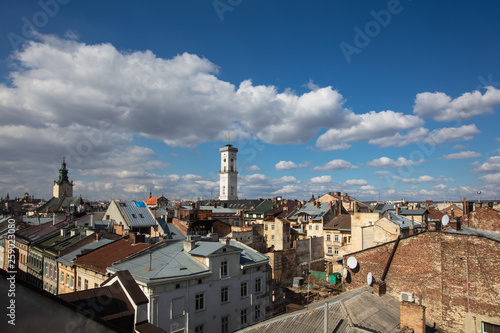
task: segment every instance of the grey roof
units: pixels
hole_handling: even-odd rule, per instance
[[[395,210],[395,205],[393,204],[378,203],[374,208],[373,211],[373,213],[383,213],[387,210]]]
[[[383,215],[383,217],[388,218],[388,215],[390,212],[391,216],[390,220],[395,223],[399,224],[400,228],[403,229],[409,229],[411,224],[412,219],[405,217],[406,216],[396,214],[395,211],[386,211]],[[421,223],[414,221],[414,227],[421,227]]]
[[[102,239],[83,246],[75,250],[70,252],[63,256],[58,259],[57,260],[57,261],[62,263],[71,267],[73,266],[73,259],[75,259],[77,255],[79,255],[94,249],[98,248],[107,244],[113,242],[113,240],[104,238]]]
[[[216,208],[213,206],[200,206],[200,209],[203,210],[210,210],[215,214],[237,214],[238,212],[238,211],[233,209],[221,207],[222,206],[217,206],[217,208]]]
[[[108,272],[114,273],[121,270],[128,270],[134,277],[137,281],[141,281],[145,283],[151,283],[163,280],[173,280],[188,277],[203,276],[212,272],[207,267],[191,256],[192,255],[212,253],[228,245],[212,241],[196,241],[196,248],[188,253],[184,252],[184,242],[176,240],[172,241],[162,242],[146,253],[141,254],[113,265],[107,268]],[[266,256],[236,241],[230,240],[230,246],[241,250],[240,257],[240,265],[245,266],[260,263],[264,263],[269,260]]]
[[[498,242],[500,242],[500,232],[490,231],[462,226],[460,230],[450,229],[449,229],[445,231],[446,233],[457,234],[469,235],[480,236],[488,238]]]
[[[209,268],[199,262],[190,255],[183,251],[183,241],[164,242],[154,249],[145,253],[119,263],[113,265],[107,268],[107,272],[115,273],[122,270],[128,270],[136,280],[146,283],[150,283],[163,280],[173,280],[184,277],[203,275],[210,273]]]
[[[298,311],[291,314],[266,321],[236,332],[274,333],[276,332],[299,333],[312,333],[323,332],[324,322],[324,306],[307,311]],[[349,333],[358,331],[349,326],[344,313],[339,302],[337,302],[328,306],[328,322],[329,332],[342,332]]]
[[[330,210],[330,204],[329,202],[321,203],[320,204],[319,208],[309,202],[304,204],[301,208],[297,209],[296,212],[289,217],[290,220],[295,220],[301,215],[306,214],[310,216],[311,216],[312,220],[321,220],[322,216],[327,212]]]
[[[156,225],[156,221],[150,212],[149,208],[147,208],[144,202],[129,201],[116,201],[116,203],[122,213],[126,218],[131,227],[141,227],[152,226]]]
[[[401,208],[400,213],[402,215],[423,215],[428,211],[425,209],[413,209]]]
[[[355,327],[367,329],[371,332],[392,333],[399,332],[400,316],[400,305],[398,300],[387,294],[380,296],[369,291],[366,291],[343,302],[348,313],[350,319]]]

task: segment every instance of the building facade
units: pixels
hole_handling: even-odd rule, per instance
[[[64,158],[63,157],[63,161],[59,170],[59,177],[57,181],[54,181],[53,190],[53,197],[57,198],[68,197],[73,197],[73,182],[68,180],[68,172]]]

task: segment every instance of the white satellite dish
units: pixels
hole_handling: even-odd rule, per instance
[[[346,277],[347,279],[348,272],[347,268],[344,268],[343,270],[343,274],[342,274],[345,280]]]
[[[441,221],[443,226],[446,226],[449,222],[449,216],[447,215],[445,215],[443,216]]]
[[[373,281],[373,277],[371,272],[370,271],[367,275],[367,283],[370,287]]]
[[[356,258],[354,257],[349,257],[347,260],[347,265],[350,269],[354,269],[356,268],[358,263],[357,262]]]

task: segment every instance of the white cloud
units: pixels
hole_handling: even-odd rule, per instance
[[[271,194],[276,195],[286,195],[290,194],[295,193],[301,190],[301,187],[296,185],[285,185],[285,186],[271,193]]]
[[[331,176],[327,175],[323,175],[325,176],[320,176],[311,178],[310,181],[312,183],[327,183],[332,182],[332,180]]]
[[[277,183],[300,183],[299,179],[298,181],[294,176],[284,176],[276,180]]]
[[[453,99],[444,93],[440,92],[431,93],[427,92],[417,94],[414,107],[414,113],[420,117],[431,118],[437,121],[450,121],[455,120],[460,121],[472,118],[477,115],[492,114],[495,107],[500,104],[500,90],[493,87],[489,86],[484,94],[479,91],[468,92],[459,97]]]
[[[479,177],[478,179],[485,182],[486,183],[494,183],[496,184],[500,183],[500,173],[496,173],[494,174],[490,174]]]
[[[377,175],[386,175],[391,174],[391,172],[386,170],[383,170],[379,171],[375,171],[374,174]]]
[[[500,172],[500,156],[492,156],[487,159],[486,162],[481,165],[477,168],[473,170],[473,172],[480,173],[485,173]]]
[[[409,184],[417,184],[431,182],[453,182],[454,180],[450,178],[446,178],[442,176],[438,177],[440,178],[435,178],[431,176],[427,175],[423,175],[418,178],[405,178],[397,176],[393,176],[392,178],[401,182]]]
[[[253,165],[244,169],[248,172],[254,172],[259,171],[262,169],[256,165]]]
[[[302,87],[305,87],[311,90],[312,91],[318,90],[320,87],[316,84],[314,83],[312,79],[309,79],[308,83],[307,84],[303,84]]]
[[[280,161],[275,165],[275,169],[279,171],[291,170],[294,169],[298,168],[297,164],[291,161]]]
[[[357,168],[350,163],[350,162],[340,159],[336,159],[329,162],[322,166],[318,166],[313,168],[312,171],[330,171],[347,170],[355,168]]]
[[[404,167],[413,166],[421,163],[424,162],[423,160],[415,161],[407,159],[403,157],[399,157],[397,160],[393,160],[387,157],[382,157],[371,161],[367,163],[367,166],[381,168],[391,168]]]
[[[454,144],[453,149],[464,149],[468,147],[466,145],[458,144],[456,145],[455,146]]]
[[[475,158],[481,156],[481,154],[476,152],[470,151],[462,151],[462,152],[450,154],[448,155],[443,155],[444,159],[448,160],[459,159],[464,159]]]
[[[480,132],[474,123],[470,125],[464,125],[459,127],[453,128],[443,128],[434,130],[426,137],[424,141],[431,144],[435,145],[440,144],[446,142],[461,141],[465,141],[472,140],[474,136]]]
[[[402,113],[388,110],[379,112],[372,111],[361,115],[353,115],[350,117],[351,125],[340,128],[333,128],[328,130],[317,139],[315,146],[323,150],[332,150],[345,149],[347,142],[373,140],[391,137],[403,130],[408,130],[423,125],[423,120],[416,116],[410,115],[405,115]]]
[[[347,180],[343,183],[345,187],[346,186],[354,186],[367,185],[367,181],[363,179],[350,179],[348,180]]]

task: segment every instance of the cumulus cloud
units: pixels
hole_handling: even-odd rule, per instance
[[[493,183],[497,184],[500,183],[500,173],[496,173],[494,174],[490,174],[479,177],[478,179],[486,183]]]
[[[331,176],[327,175],[323,175],[325,176],[320,176],[311,178],[310,181],[312,183],[327,183],[332,182],[332,180]]]
[[[248,172],[254,172],[259,171],[262,169],[256,165],[253,165],[244,169]]]
[[[417,94],[414,106],[414,114],[427,118],[432,118],[437,121],[450,121],[454,120],[459,121],[472,118],[478,115],[491,114],[494,112],[494,108],[500,104],[500,90],[488,85],[487,91],[483,94],[479,91],[468,92],[454,99],[442,92],[433,92],[435,93],[426,92]]]
[[[405,178],[397,176],[393,176],[392,178],[401,182],[409,184],[417,184],[431,182],[453,182],[454,180],[450,178],[446,178],[443,176],[438,177],[440,178],[435,178],[431,176],[427,175],[424,175],[417,178]]]
[[[480,173],[485,173],[500,172],[500,156],[492,156],[487,159],[484,163],[477,168],[473,170],[473,172]]]
[[[299,179],[298,181],[294,176],[284,176],[282,177],[277,179],[276,182],[279,183],[300,183]]]
[[[350,179],[348,180],[347,180],[343,183],[345,187],[346,186],[356,186],[367,185],[367,181],[363,179]]]
[[[447,142],[460,141],[468,141],[473,139],[474,135],[481,133],[474,123],[470,125],[465,125],[458,127],[443,128],[434,130],[424,139],[424,141],[431,144],[436,145]]]
[[[317,139],[315,146],[323,150],[330,150],[345,149],[347,142],[375,140],[382,140],[393,136],[403,130],[408,130],[423,125],[423,120],[416,116],[412,115],[405,115],[402,113],[389,110],[380,112],[372,111],[368,113],[357,115],[351,114],[350,119],[351,125],[346,127],[329,129]],[[370,143],[375,143],[379,141],[374,141]]]
[[[350,163],[350,162],[340,159],[336,159],[329,162],[322,166],[318,166],[313,168],[312,171],[330,171],[347,170],[355,168],[357,168]]]
[[[391,159],[387,157],[382,157],[371,161],[366,164],[371,167],[384,168],[393,168],[404,167],[413,166],[421,163],[424,162],[423,160],[415,161],[407,159],[403,157],[400,157],[396,160]]]
[[[291,161],[280,161],[275,165],[275,169],[279,171],[291,170],[294,169],[299,168],[303,168],[309,166],[310,163],[309,162],[305,162],[297,165],[297,164]]]
[[[477,157],[481,156],[481,154],[473,151],[464,151],[460,152],[442,156],[447,160],[460,159],[478,158]]]

